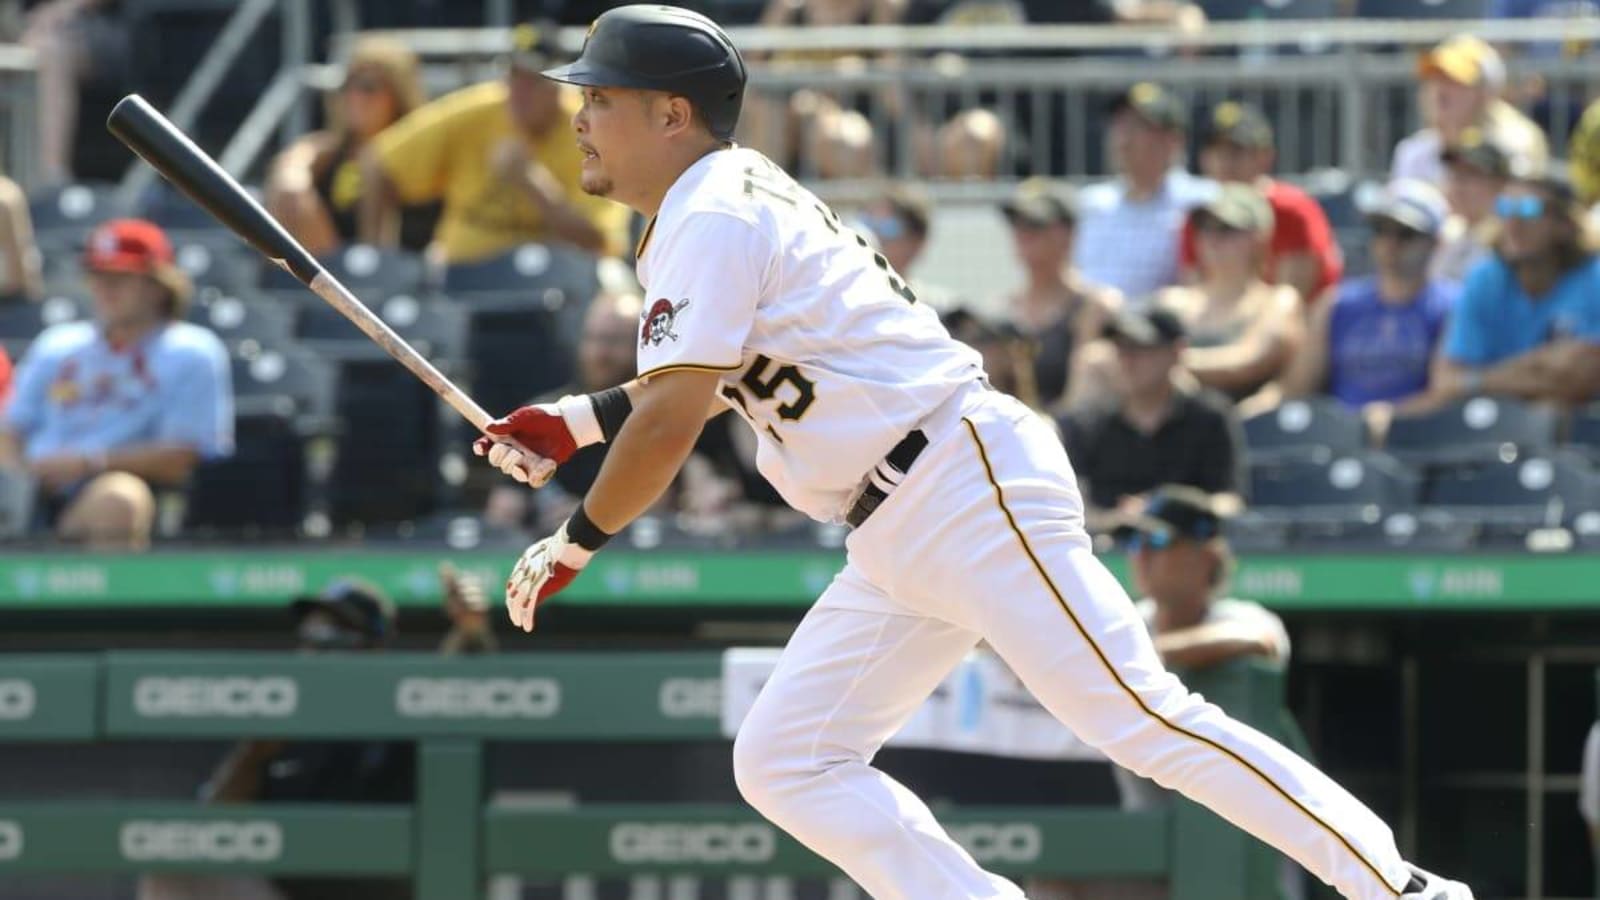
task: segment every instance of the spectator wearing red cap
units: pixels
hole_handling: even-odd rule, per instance
[[[0,468],[32,479],[37,487],[36,519],[63,537],[101,547],[139,548],[147,543],[156,513],[152,487],[180,487],[199,461],[231,453],[233,421],[228,353],[213,333],[181,320],[191,289],[175,263],[172,246],[159,227],[143,220],[107,221],[92,234],[83,260],[94,305],[94,320],[53,325],[35,340],[18,367],[15,389],[0,420]]]

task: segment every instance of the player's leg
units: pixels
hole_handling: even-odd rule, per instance
[[[1120,764],[1200,802],[1282,851],[1351,898],[1394,898],[1409,876],[1387,826],[1343,788],[1293,753],[1187,691],[1163,666],[1120,584],[1091,554],[1081,523],[1081,507],[1061,445],[1045,424],[1019,406],[990,399],[970,414],[953,437],[929,448],[908,477],[852,539],[866,574],[908,604],[946,617],[982,634],[1047,708],[1077,733]],[[892,563],[895,552],[910,554],[897,568]]]
[[[937,900],[947,898],[1021,898],[1021,893],[1013,884],[983,871],[942,829],[921,799],[869,763],[881,744],[897,731],[976,641],[973,633],[933,618],[893,612],[881,593],[847,566],[800,624],[740,729],[734,747],[734,771],[740,791],[753,807],[815,852],[835,863],[878,900]]]

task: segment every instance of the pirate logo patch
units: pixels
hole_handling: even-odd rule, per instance
[[[652,304],[644,315],[641,331],[641,348],[648,346],[658,346],[667,340],[678,341],[678,336],[673,328],[677,316],[690,304],[687,298],[675,304],[665,299],[659,299]]]

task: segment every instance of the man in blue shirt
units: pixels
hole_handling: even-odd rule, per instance
[[[156,510],[151,486],[181,486],[199,461],[229,455],[234,437],[229,357],[219,338],[207,330],[181,321],[190,287],[175,264],[171,244],[157,225],[139,220],[113,220],[93,232],[83,260],[94,305],[94,322],[70,322],[48,328],[33,342],[18,369],[13,395],[0,419],[0,466],[35,481],[41,521],[53,525],[59,536],[101,547],[139,548],[148,541]]]
[[[1435,404],[1478,394],[1507,395],[1529,401],[1567,405],[1588,402],[1600,389],[1600,264],[1585,237],[1584,212],[1567,177],[1557,168],[1513,180],[1497,201],[1496,213],[1503,227],[1494,255],[1468,273],[1429,388]]]

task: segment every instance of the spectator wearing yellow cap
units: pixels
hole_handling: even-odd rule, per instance
[[[571,123],[581,101],[577,94],[539,75],[556,60],[549,34],[526,24],[515,29],[505,77],[464,88],[421,106],[378,134],[363,152],[362,193],[358,216],[358,235],[363,242],[391,246],[397,243],[400,205],[442,202],[443,210],[433,239],[439,259],[448,265],[486,260],[528,241],[573,245],[592,252],[616,255],[626,249],[627,208],[583,192],[579,181],[583,155]]]
[[[1549,150],[1544,133],[1533,122],[1500,97],[1506,82],[1505,66],[1498,52],[1482,39],[1469,35],[1456,35],[1424,54],[1418,62],[1419,101],[1426,127],[1401,141],[1394,150],[1391,177],[1424,180],[1443,190],[1446,173],[1441,155],[1445,148],[1460,140],[1467,128],[1477,128],[1507,154],[1515,171],[1532,171],[1546,164]]]

